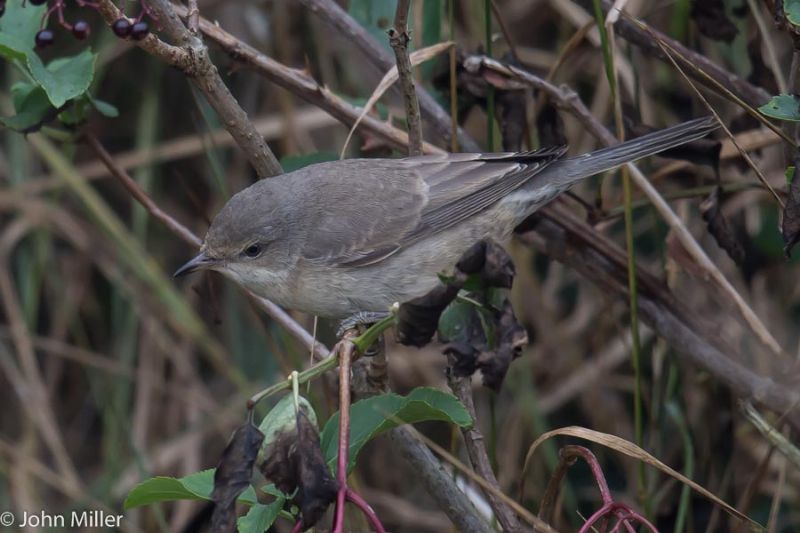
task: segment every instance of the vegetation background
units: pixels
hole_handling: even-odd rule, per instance
[[[174,282],[169,275],[196,251],[144,210],[110,173],[85,135],[95,137],[159,207],[200,236],[229,196],[257,180],[247,158],[224,130],[225,124],[185,73],[112,33],[97,10],[66,1],[66,20],[86,19],[93,29],[88,40],[75,40],[51,18],[56,44],[39,52],[45,62],[90,48],[98,54],[90,90],[93,97],[116,106],[118,117],[94,112],[76,126],[50,121],[45,129],[24,135],[5,127],[0,139],[0,510],[120,509],[126,493],[140,481],[155,475],[181,476],[215,466],[252,393],[309,364],[309,351],[234,285],[212,274]],[[511,245],[517,273],[511,301],[531,340],[495,394],[474,381],[475,412],[502,491],[517,498],[526,451],[536,438],[555,427],[580,426],[637,441],[650,453],[773,531],[800,530],[800,465],[796,461],[797,417],[788,407],[797,402],[800,301],[797,260],[785,256],[786,221],[800,197],[785,178],[795,156],[756,110],[773,96],[797,91],[796,32],[782,14],[783,2],[747,0],[650,2],[629,0],[624,11],[696,52],[728,76],[723,86],[700,89],[763,175],[762,182],[723,133],[718,176],[713,145],[642,163],[641,167],[678,218],[666,221],[649,196],[634,186],[630,229],[645,295],[639,343],[633,343],[624,262],[611,267],[579,252],[592,246],[543,226]],[[509,0],[458,2],[413,1],[409,19],[413,50],[453,39],[460,58],[487,53],[575,91],[599,124],[614,125],[617,100],[633,123],[661,127],[711,113],[676,67],[649,48],[619,29],[614,57],[619,89],[612,91],[607,74],[609,43],[595,21],[597,2],[562,0]],[[304,90],[285,82],[269,67],[254,66],[207,38],[210,54],[224,81],[287,170],[338,157],[355,116],[329,110],[364,105],[383,75],[347,34],[307,7],[319,2],[199,0],[200,14],[269,58],[294,69],[295,79],[315,79],[320,87]],[[564,444],[581,442],[596,454],[616,499],[644,512],[661,531],[732,531],[744,526],[686,485],[609,447],[557,436],[537,450],[526,470],[524,505],[535,513]],[[458,120],[482,150],[499,150],[515,137],[523,149],[563,134],[576,154],[600,145],[590,129],[561,103],[498,75],[470,75],[458,70]],[[391,531],[447,531],[452,527],[386,438],[378,437],[362,453],[351,480]],[[624,191],[618,175],[590,180],[557,206],[584,221],[583,239],[625,247]],[[391,389],[403,394],[421,385],[447,389],[441,345],[415,349],[395,345],[388,335]],[[552,525],[562,531],[576,530],[602,504],[589,469],[582,462],[570,468]],[[208,508],[202,502],[181,502],[125,511],[124,529],[134,531],[193,531]],[[387,30],[394,23],[395,1],[349,0],[340,5],[389,52]],[[416,80],[450,114],[448,51],[413,69]],[[405,151],[373,127],[357,131],[346,157],[402,156]],[[337,409],[335,381],[315,380],[307,394],[323,422]],[[404,130],[406,126],[400,91],[390,91],[377,104],[373,117]],[[439,421],[419,426],[432,439],[468,462],[458,431]],[[0,76],[0,115],[13,116],[12,85],[25,79],[12,61],[5,61]],[[673,310],[702,340],[665,336],[658,302]],[[758,431],[741,406],[752,399],[775,430],[770,439]],[[438,147],[451,148],[423,108],[424,138]],[[317,338],[330,347],[336,325],[321,322]],[[708,363],[707,345],[717,346],[727,359],[721,366]],[[682,239],[688,234],[710,258],[711,270]],[[764,380],[731,378],[730,364]],[[788,392],[777,401],[761,382]],[[793,122],[777,123],[793,140]],[[312,317],[294,316],[311,332]],[[276,531],[290,531],[291,523],[279,520]],[[476,501],[485,497],[467,482]]]

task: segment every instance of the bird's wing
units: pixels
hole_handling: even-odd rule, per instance
[[[566,146],[521,153],[455,154],[414,157],[397,160],[353,160],[321,165],[317,171],[327,171],[329,179],[323,180],[318,189],[321,205],[330,206],[315,216],[303,254],[305,258],[330,265],[354,267],[375,264],[413,243],[456,225],[482,211],[521,186],[565,153]],[[349,184],[347,201],[337,202],[336,196],[341,194],[343,180]],[[364,180],[375,180],[368,188],[358,188]],[[338,181],[338,187],[327,186]]]

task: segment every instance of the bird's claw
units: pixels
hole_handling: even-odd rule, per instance
[[[372,325],[386,318],[391,313],[387,312],[361,311],[341,321],[336,333],[337,338],[341,339],[348,330],[355,329],[361,334]]]

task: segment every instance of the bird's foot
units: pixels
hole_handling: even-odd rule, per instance
[[[355,314],[343,320],[338,327],[336,334],[337,338],[341,339],[348,330],[355,329],[359,335],[363,334],[370,326],[379,322],[389,316],[390,312],[383,312],[363,311]],[[382,348],[382,335],[379,340],[364,353],[365,357],[373,355]]]
[[[361,311],[341,321],[336,333],[337,338],[341,339],[346,331],[353,329],[356,329],[360,335],[372,325],[380,321],[389,316],[390,312]]]

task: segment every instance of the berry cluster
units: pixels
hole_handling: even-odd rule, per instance
[[[127,38],[129,37],[135,40],[140,40],[147,36],[149,32],[149,26],[146,21],[137,19],[132,23],[126,18],[118,18],[112,25],[112,30],[119,38]]]
[[[91,27],[87,21],[81,20],[71,23],[65,20],[64,13],[66,6],[66,0],[52,0],[51,5],[43,16],[41,29],[36,33],[35,42],[37,48],[45,48],[55,43],[55,32],[47,27],[47,22],[52,14],[56,14],[59,25],[72,33],[73,37],[79,40],[86,40],[91,35]],[[120,38],[130,38],[136,40],[142,40],[151,32],[148,22],[143,20],[145,16],[156,19],[144,0],[140,0],[142,9],[138,16],[132,20],[123,16],[115,21],[112,25],[113,32]],[[79,7],[85,7],[97,10],[99,6],[96,2],[89,0],[74,0]],[[36,6],[45,5],[49,0],[23,0],[23,8],[26,2]],[[5,12],[6,0],[0,0],[0,18]]]

